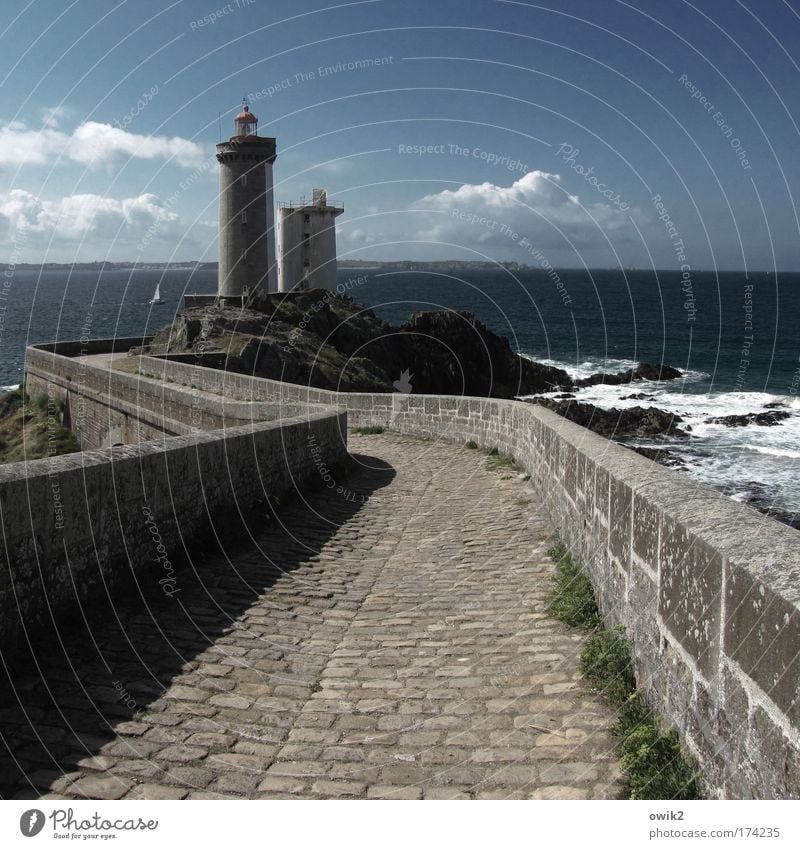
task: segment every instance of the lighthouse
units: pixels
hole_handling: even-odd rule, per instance
[[[245,101],[241,112],[234,118],[234,135],[227,141],[216,144],[216,157],[220,167],[219,221],[219,272],[218,293],[221,303],[244,304],[258,292],[277,292],[277,270],[275,253],[273,185],[272,166],[276,159],[276,138],[258,136],[258,120]]]

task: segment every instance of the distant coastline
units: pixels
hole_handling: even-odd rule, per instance
[[[44,270],[62,271],[69,270],[91,271],[154,270],[218,270],[218,262],[187,261],[183,262],[120,262],[98,261],[78,263],[0,263],[0,271],[9,269],[33,271]],[[514,271],[532,270],[532,266],[515,262],[464,261],[458,260],[426,261],[403,260],[395,261],[362,260],[348,260],[338,262],[339,269],[377,269],[389,271],[449,269],[453,270],[494,270],[498,268]]]
[[[541,271],[541,266],[511,261],[435,260],[397,260],[391,261],[348,259],[338,261],[338,270],[377,270],[391,272],[414,271],[445,271],[449,270],[464,271],[493,271],[501,269],[514,272]],[[103,261],[72,263],[14,263],[0,262],[0,273],[8,271],[131,271],[218,271],[218,263],[191,260],[178,262]],[[572,268],[559,266],[555,270],[566,272],[620,272],[671,273],[677,269],[662,268],[656,269],[631,267],[619,268]],[[715,273],[722,274],[741,273],[750,277],[780,274],[798,273],[790,269],[767,270],[751,269],[746,272],[742,269],[728,269],[718,268]],[[695,269],[694,273],[713,273],[715,269]]]
[[[145,270],[149,271],[158,270],[214,270],[218,269],[218,263],[193,261],[179,262],[135,262],[131,261],[121,262],[98,261],[96,262],[70,263],[57,263],[53,262],[39,263],[0,263],[0,271],[51,271],[98,271],[111,270],[115,271],[130,270]]]

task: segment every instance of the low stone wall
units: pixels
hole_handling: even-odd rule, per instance
[[[350,425],[380,425],[399,432],[462,443],[470,440],[512,455],[527,471],[555,526],[576,557],[589,569],[607,625],[624,624],[634,649],[637,678],[653,708],[678,728],[686,745],[700,763],[708,793],[728,798],[795,798],[800,796],[800,537],[797,532],[688,478],[612,443],[540,407],[515,401],[437,396],[337,393],[209,370],[201,378],[204,388],[236,397],[280,402],[336,403],[347,408]],[[186,378],[186,364],[151,360],[143,362],[151,375],[180,382]]]
[[[86,344],[67,342],[51,346],[34,346],[28,349],[26,360],[26,390],[33,399],[43,394],[54,397],[65,404],[65,425],[74,432],[84,450],[137,442],[250,423],[297,416],[309,409],[305,403],[281,404],[267,401],[243,402],[210,392],[190,383],[172,385],[168,382],[108,369],[79,358],[87,354],[113,353],[112,341],[94,340]],[[128,351],[130,340],[117,341],[116,350]],[[323,410],[318,404],[313,411]]]
[[[109,591],[135,574],[139,587],[148,582],[172,596],[180,591],[179,564],[209,537],[212,526],[257,507],[265,511],[268,499],[319,482],[318,463],[333,467],[346,459],[346,414],[330,410],[297,418],[244,426],[29,462],[0,465],[0,509],[3,537],[0,552],[0,652],[5,653],[70,618],[79,616],[92,599]]]

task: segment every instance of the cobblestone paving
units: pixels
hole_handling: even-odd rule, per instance
[[[521,476],[507,470],[489,470],[485,454],[463,448],[385,434],[350,439],[359,467],[331,489],[312,492],[304,502],[288,505],[254,531],[255,542],[231,555],[213,554],[179,577],[181,592],[168,599],[152,593],[130,593],[96,622],[75,628],[60,645],[38,653],[4,684],[0,728],[7,751],[0,765],[0,791],[5,798],[249,798],[330,797],[440,799],[491,798],[612,798],[619,793],[620,779],[609,729],[612,713],[582,685],[578,670],[580,637],[548,616],[544,607],[552,566],[546,554],[550,529]]]

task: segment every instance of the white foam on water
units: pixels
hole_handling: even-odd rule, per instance
[[[594,405],[602,409],[626,409],[637,406],[658,408],[681,417],[681,424],[690,434],[689,439],[641,440],[632,444],[665,447],[684,458],[690,477],[720,489],[739,501],[749,501],[756,492],[762,501],[769,500],[774,508],[790,512],[800,510],[800,398],[757,392],[692,392],[693,385],[709,377],[701,372],[689,372],[681,379],[660,382],[642,381],[621,385],[597,385],[574,390],[576,400]],[[634,367],[636,363],[625,360],[588,360],[578,365],[549,360],[546,364],[562,368],[577,380],[599,371],[612,373]],[[772,411],[791,412],[790,417],[771,426],[752,424],[736,427],[707,421],[716,418]],[[625,397],[640,394],[652,396],[644,399]],[[546,398],[559,394],[552,391]]]
[[[795,459],[800,459],[800,450],[794,450],[777,448],[773,448],[761,446],[752,446],[751,449],[756,452],[770,456],[779,457],[783,457]]]

